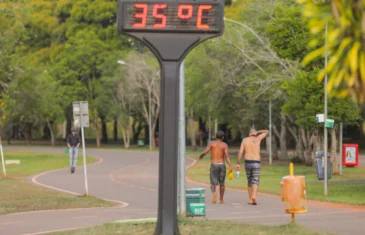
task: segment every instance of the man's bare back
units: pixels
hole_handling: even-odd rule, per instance
[[[240,156],[242,156],[243,152],[245,152],[244,158],[245,160],[249,160],[260,161],[260,144],[262,140],[263,139],[267,136],[268,132],[266,131],[260,131],[260,133],[258,134],[254,133],[248,137],[244,139],[243,139],[240,150],[239,155]]]
[[[210,145],[211,155],[211,163],[213,164],[222,163],[226,162],[224,160],[226,150],[228,153],[228,148],[227,144],[219,140],[216,140],[209,143],[208,148]]]

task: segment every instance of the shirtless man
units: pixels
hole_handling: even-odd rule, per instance
[[[261,140],[265,138],[268,134],[268,130],[264,130],[256,131],[255,129],[251,129],[249,133],[249,137],[246,138],[242,141],[239,153],[238,153],[236,170],[239,171],[240,169],[240,161],[242,157],[244,150],[245,152],[245,167],[247,178],[248,184],[249,204],[253,205],[257,205],[256,197],[258,189],[260,174],[260,146]]]
[[[218,131],[216,135],[216,140],[210,142],[202,154],[200,155],[199,160],[203,159],[203,158],[211,149],[211,157],[210,178],[210,182],[211,186],[210,187],[213,194],[212,201],[214,205],[217,201],[216,187],[219,183],[220,187],[220,204],[224,204],[223,196],[224,196],[225,187],[224,182],[225,184],[226,169],[224,157],[226,158],[229,166],[229,171],[232,172],[231,162],[228,153],[228,145],[223,142],[224,136],[224,131]]]

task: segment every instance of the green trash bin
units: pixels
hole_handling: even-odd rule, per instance
[[[144,141],[142,140],[138,140],[138,146],[143,147],[144,145]]]
[[[206,214],[205,194],[205,189],[203,188],[195,188],[191,189],[187,189],[185,194],[186,198],[186,216],[188,217],[201,216],[205,216]]]

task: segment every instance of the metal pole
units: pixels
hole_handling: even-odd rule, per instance
[[[339,163],[340,167],[339,165],[339,174],[342,175],[343,164],[342,160],[343,152],[343,124],[341,121],[340,126],[339,146],[340,144],[339,149],[339,154],[340,158]]]
[[[324,127],[324,194],[325,196],[328,195],[328,155],[327,151],[328,145],[328,140],[326,124],[327,116],[327,83],[328,77],[327,72],[325,78],[324,91],[325,95],[324,106],[324,120],[325,118]],[[326,23],[325,36],[325,69],[327,69],[328,57],[328,44],[327,40],[328,34],[328,22]]]
[[[86,159],[85,142],[84,128],[83,119],[83,104],[84,103],[80,102],[80,110],[81,108],[80,117],[82,137],[82,141],[83,155],[84,171],[85,185],[85,196],[88,196],[88,183],[87,174],[87,170],[86,163],[87,165]]]
[[[1,136],[0,137],[0,149],[2,161],[2,165],[4,178],[7,178],[6,174],[5,163],[4,159],[3,150]]]
[[[152,120],[151,115],[151,85],[153,84],[150,84],[149,88],[148,86],[149,106],[149,118],[148,116],[149,120],[149,149],[152,150],[152,123],[151,118]]]
[[[159,187],[158,210],[158,217],[154,235],[165,235],[180,234],[179,232],[177,216],[177,185],[179,169],[178,168],[178,155],[179,109],[180,104],[179,97],[179,77],[180,63],[176,61],[161,61],[161,68],[162,74],[161,83],[161,88],[160,125],[160,134],[159,163]]]
[[[269,144],[269,163],[271,166],[272,162],[272,104],[270,99],[269,106],[269,133],[270,137]]]
[[[178,146],[179,152],[179,203],[179,212],[180,214],[184,214],[186,209],[185,198],[186,183],[185,182],[185,171],[186,165],[185,160],[185,151],[186,147],[185,138],[185,102],[184,97],[185,99],[184,90],[184,62],[182,62],[180,67],[179,94],[179,100],[180,104],[179,109],[179,142]]]

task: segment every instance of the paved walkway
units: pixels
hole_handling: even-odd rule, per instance
[[[97,225],[117,220],[156,217],[157,211],[158,157],[156,153],[143,153],[123,151],[89,149],[87,154],[102,158],[102,162],[88,166],[89,184],[89,194],[101,198],[120,202],[119,208],[101,208],[30,212],[5,215],[0,216],[0,235],[37,234],[42,234],[53,231]],[[210,197],[209,188],[203,185],[206,189],[207,194],[207,218],[273,225],[286,224],[290,222],[290,215],[284,213],[284,209],[280,197],[262,194],[258,198],[260,203],[257,207],[247,205],[247,192],[227,189],[224,205],[210,203]],[[331,204],[315,202],[308,202],[309,212],[297,216],[297,223],[318,231],[329,232],[336,234],[351,235],[359,235],[364,233],[361,223],[365,220],[365,209],[348,206],[335,206]],[[57,170],[29,178],[30,182],[79,194],[84,194],[84,188],[83,167],[78,167],[75,174],[71,175],[68,170]],[[30,148],[31,151],[43,151],[62,152],[63,149]],[[188,182],[187,187],[201,187],[201,184]],[[191,164],[193,160],[188,160],[187,164]]]

